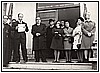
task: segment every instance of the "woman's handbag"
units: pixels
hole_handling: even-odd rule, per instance
[[[60,37],[58,33],[55,34],[55,39],[59,39]]]
[[[77,44],[77,48],[80,49],[81,48],[81,44]]]
[[[71,35],[68,39],[69,43],[73,43],[74,41],[74,37],[72,36]]]

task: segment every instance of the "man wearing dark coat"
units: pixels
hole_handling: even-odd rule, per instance
[[[12,59],[10,58],[11,52],[10,43],[10,39],[11,27],[8,22],[8,16],[4,16],[3,23],[4,28],[3,29],[3,67],[7,67],[9,63],[9,61]]]
[[[28,29],[27,23],[23,22],[23,14],[21,13],[18,14],[18,21],[16,21],[16,25],[15,26],[17,27],[15,28],[16,32],[15,32],[15,40],[16,40],[16,45],[17,45],[16,50],[15,50],[14,54],[17,55],[15,56],[16,57],[16,63],[20,62],[20,52],[19,49],[20,49],[20,45],[21,45],[21,51],[22,51],[23,60],[24,60],[23,63],[27,62],[27,49],[26,49],[26,33],[25,32],[28,32],[30,30]],[[19,30],[20,27],[22,26],[23,27],[23,30]],[[21,26],[20,26],[21,25]],[[23,26],[22,25],[23,25]],[[24,30],[25,29],[25,30]]]
[[[46,62],[46,57],[44,56],[44,52],[46,48],[46,39],[45,35],[46,31],[46,27],[45,24],[42,24],[41,21],[40,17],[37,17],[36,20],[36,24],[32,26],[32,31],[31,32],[33,36],[33,50],[35,51],[35,55],[36,61],[34,62],[39,62],[40,60],[40,56],[42,61],[42,62]]]

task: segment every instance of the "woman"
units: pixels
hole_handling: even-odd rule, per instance
[[[73,49],[77,49],[78,51],[77,52],[78,62],[83,62],[83,50],[80,50],[81,44],[82,35],[81,26],[83,25],[84,19],[81,17],[79,17],[77,22],[77,26],[73,31],[74,42],[73,43]]]
[[[62,39],[63,41],[62,33],[63,35],[63,29],[62,31],[60,24],[61,26],[60,21],[57,21],[56,26],[55,24],[55,28],[53,28],[52,32],[54,35],[53,40],[52,38],[51,48],[54,49],[54,56],[55,58],[53,62],[61,62],[59,60],[60,50],[63,50],[63,44]]]
[[[65,23],[65,28],[63,29],[64,31],[64,36],[63,34],[64,38],[64,47],[66,58],[66,62],[71,62],[71,48],[72,44],[70,40],[71,40],[72,32],[73,32],[73,28],[69,27],[69,22],[67,20]]]
[[[91,47],[94,40],[95,33],[96,29],[96,25],[95,22],[91,21],[90,18],[90,14],[91,13],[87,12],[86,17],[87,20],[85,22],[83,26],[82,24],[82,40],[81,49],[84,49],[84,55],[85,57],[84,62],[88,62],[89,58],[89,52],[91,51]]]

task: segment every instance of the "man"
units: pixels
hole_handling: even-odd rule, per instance
[[[36,61],[34,62],[39,62],[40,60],[40,56],[42,61],[42,62],[46,62],[46,57],[44,56],[44,52],[46,48],[46,42],[45,44],[46,40],[45,35],[46,31],[46,27],[45,24],[42,24],[41,21],[40,17],[37,17],[36,20],[36,24],[32,26],[32,31],[31,32],[33,36],[33,50],[35,51],[35,55]]]
[[[17,19],[12,19],[11,32],[11,48],[12,52],[11,50],[12,54],[12,58],[11,56],[13,62],[16,62],[16,54],[15,53],[17,44],[16,46],[15,34],[16,30],[17,29],[15,29],[17,25],[16,20]]]
[[[10,40],[11,26],[9,25],[10,23],[8,17],[9,16],[4,16],[3,21],[4,28],[3,29],[3,67],[7,67],[9,63],[9,61],[12,59],[10,58],[11,54],[10,41]]]
[[[22,53],[23,59],[23,63],[27,62],[27,55],[26,42],[26,33],[24,33],[29,31],[27,24],[28,23],[23,22],[23,15],[24,14],[20,13],[18,15],[18,21],[16,21],[16,29],[15,27],[16,33],[15,32],[16,45],[17,45],[16,49],[14,53],[16,56],[16,63],[20,62],[20,53],[19,48],[20,50],[20,44],[21,46]]]
[[[87,12],[86,16],[86,20],[83,26],[82,27],[82,35],[83,33],[82,37],[82,41],[81,48],[84,49],[84,55],[85,57],[84,62],[88,62],[89,57],[89,53],[91,49],[92,44],[94,40],[95,32],[96,29],[95,22],[91,21],[90,18],[90,12]]]

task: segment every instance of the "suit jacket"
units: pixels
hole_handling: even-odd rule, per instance
[[[15,36],[17,39],[20,38],[26,39],[26,33],[24,32],[18,32],[18,28],[17,30],[15,29],[17,25],[18,27],[18,24],[25,24],[26,28],[25,31],[28,32],[29,30],[27,25],[28,24],[22,21],[22,23],[18,23],[20,22],[18,21],[17,20],[15,25],[13,25],[15,30]]]

